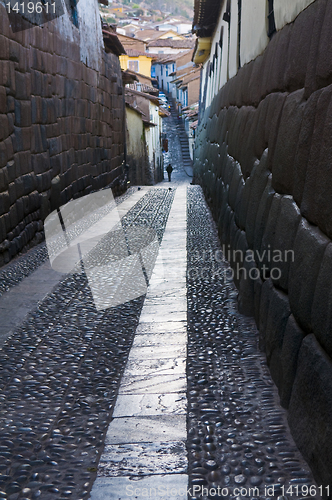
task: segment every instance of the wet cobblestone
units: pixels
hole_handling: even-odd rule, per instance
[[[306,494],[306,486],[315,485],[308,467],[297,449],[289,432],[286,419],[286,412],[280,407],[277,392],[271,378],[263,355],[258,349],[258,336],[254,321],[239,314],[236,305],[237,292],[233,283],[225,274],[227,263],[221,261],[217,232],[200,187],[194,186],[188,189],[188,238],[187,242],[188,256],[188,358],[187,363],[188,385],[188,443],[190,486],[203,486],[214,493],[210,488],[225,488],[223,496],[197,495],[197,498],[249,498],[253,499],[277,498],[281,500],[293,498],[320,498],[320,496]],[[294,494],[282,496],[290,485]],[[265,487],[273,487],[272,494],[267,494]],[[242,489],[242,493],[234,488]]]
[[[0,353],[1,380],[0,387],[1,421],[0,426],[0,498],[14,500],[30,498],[53,499],[71,498],[76,500],[86,498],[94,480],[106,430],[110,422],[119,383],[133,339],[144,297],[136,299],[109,310],[96,312],[85,273],[77,272],[66,277],[50,295],[28,316],[27,320],[4,345]],[[173,191],[157,189],[149,192],[123,219],[123,226],[139,224],[148,225],[154,229],[161,240],[174,195]]]

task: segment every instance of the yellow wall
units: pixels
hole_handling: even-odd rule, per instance
[[[135,111],[126,106],[127,133],[127,153],[136,157],[137,158],[143,157],[145,153],[144,144],[142,140],[143,134],[144,134],[142,117]]]
[[[138,61],[139,63],[138,71],[137,72],[141,74],[146,76],[151,77],[151,59],[152,58],[141,55],[137,57],[131,57],[127,55],[122,55],[118,58],[120,59],[121,70],[125,70],[129,69],[129,61]]]

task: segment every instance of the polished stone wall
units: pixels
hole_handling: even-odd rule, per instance
[[[121,71],[118,58],[111,54],[102,53],[100,66],[98,70],[88,66],[81,60],[79,43],[67,39],[57,31],[54,22],[13,33],[4,7],[0,4],[0,266],[7,262],[17,254],[43,239],[43,222],[50,211],[74,198],[87,194],[91,191],[110,185],[120,191],[124,172],[122,164],[124,157],[124,113]]]
[[[239,293],[239,306],[242,312],[255,317],[260,333],[260,346],[264,349],[272,376],[279,390],[282,405],[289,409],[289,421],[294,438],[311,467],[319,484],[332,484],[332,360],[332,118],[332,3],[326,0],[316,0],[292,22],[275,35],[262,55],[246,65],[223,87],[203,114],[197,134],[194,169],[194,181],[201,184],[216,220],[221,241],[229,255]]]

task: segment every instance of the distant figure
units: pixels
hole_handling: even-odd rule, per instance
[[[169,183],[170,181],[171,183],[171,174],[173,170],[172,166],[170,165],[172,164],[169,164],[166,169],[166,170],[168,174]]]

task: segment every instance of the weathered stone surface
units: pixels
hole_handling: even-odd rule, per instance
[[[315,20],[312,33],[310,50],[308,56],[308,61],[306,78],[305,83],[305,98],[308,98],[311,94],[319,88],[317,78],[316,68],[320,44],[320,40],[326,11],[326,7],[328,3],[328,0],[316,0],[310,7],[313,17]]]
[[[285,71],[285,88],[291,92],[304,87],[306,77],[308,62],[308,53],[310,52],[311,40],[315,19],[315,15],[312,9],[308,8],[303,11],[300,16],[295,21],[292,28],[290,38],[287,61]]]
[[[283,92],[285,89],[285,73],[288,51],[292,28],[293,28],[292,24],[288,24],[273,37],[266,52],[266,57],[267,61],[264,68],[264,74],[262,78],[265,95],[272,92]]]
[[[298,359],[296,374],[289,406],[289,415],[288,419],[293,436],[297,445],[313,471],[317,484],[330,485],[332,480],[332,459],[330,447],[332,440],[332,365],[331,361],[312,333],[303,340]]]
[[[282,357],[281,353],[282,349],[284,333],[288,319],[291,313],[288,297],[286,293],[279,291],[274,286],[271,290],[266,328],[265,343],[265,349],[268,363],[272,377],[278,388],[282,385],[282,374],[281,363]]]
[[[252,179],[250,192],[250,196],[248,202],[247,209],[247,213],[245,225],[246,233],[249,246],[252,248],[254,243],[254,238],[256,217],[262,195],[266,187],[267,182],[269,173],[267,166],[268,153],[266,149],[262,156],[260,161],[256,161],[250,177]]]
[[[242,179],[242,175],[241,168],[238,162],[236,161],[234,162],[233,163],[233,174],[230,183],[228,195],[228,200],[229,204],[233,210],[234,212],[235,210],[238,190],[239,188],[239,184],[243,182]]]
[[[322,261],[317,279],[312,307],[312,323],[313,331],[317,339],[331,358],[332,356],[332,340],[331,336],[332,326],[332,243],[329,243],[326,248]]]
[[[273,197],[271,205],[267,219],[266,224],[265,230],[262,239],[259,254],[256,251],[256,257],[258,258],[258,262],[259,268],[269,275],[269,271],[272,265],[272,254],[274,247],[275,233],[278,219],[280,211],[280,204],[282,196],[276,193]]]
[[[261,350],[265,351],[265,344],[266,330],[268,318],[269,306],[273,290],[273,284],[271,279],[267,279],[263,284],[261,288],[260,304],[259,311],[259,346]]]
[[[254,61],[249,83],[250,101],[251,105],[257,106],[261,100],[262,96],[262,87],[263,89],[262,80],[262,75],[264,71],[264,59],[263,55],[259,55]]]
[[[288,408],[292,389],[296,373],[298,356],[302,342],[305,336],[305,334],[296,321],[293,315],[291,314],[288,319],[283,338],[280,360],[281,366],[282,377],[280,381],[279,387],[280,401],[283,407]]]
[[[239,293],[238,302],[239,312],[247,316],[254,316],[255,312],[255,283],[256,279],[259,279],[259,271],[254,262],[246,260],[246,255],[242,266],[239,283]],[[238,268],[236,271],[238,272]]]
[[[261,292],[263,283],[261,279],[259,278],[254,281],[254,316],[257,327],[259,327],[260,314],[260,310]]]
[[[291,196],[283,196],[280,202],[280,209],[277,221],[273,246],[273,255],[271,267],[276,268],[280,270],[280,277],[275,278],[271,276],[275,285],[279,286],[286,291],[288,290],[288,282],[289,268],[291,263],[294,259],[294,253],[293,249],[294,243],[301,217],[300,211],[298,207]]]
[[[319,41],[319,46],[318,50],[316,54],[317,59],[316,72],[316,81],[319,88],[325,86],[331,82],[332,70],[332,50],[331,45],[329,42],[331,36],[332,14],[332,6],[330,2],[327,2],[325,11],[324,16],[324,20],[321,26],[321,31]]]
[[[304,330],[309,333],[312,331],[312,315],[311,315],[313,299],[320,267],[326,247],[330,241],[318,228],[310,224],[303,218],[299,225],[294,244],[294,262],[291,262],[289,276],[289,298],[292,311],[297,321]]]
[[[246,179],[243,189],[242,194],[238,208],[238,222],[240,229],[245,230],[246,226],[246,221],[249,202],[251,194],[251,192],[252,178],[250,177]]]
[[[331,215],[332,203],[330,194],[332,187],[332,182],[331,175],[332,169],[331,160],[332,156],[331,149],[331,142],[332,120],[331,116],[332,108],[332,86],[329,86],[321,95],[317,106],[323,98],[329,99],[329,103],[326,114],[326,117],[324,121],[324,113],[319,117],[318,113],[319,109],[317,107],[317,112],[316,116],[320,123],[318,127],[321,131],[321,135],[314,134],[312,141],[312,149],[308,166],[301,210],[307,217],[310,221],[319,226],[321,230],[332,238],[332,226]],[[317,150],[319,146],[319,152],[314,161],[313,148]],[[317,143],[313,142],[317,139]]]
[[[294,182],[294,160],[301,126],[304,107],[302,103],[303,95],[303,89],[290,94],[287,98],[283,107],[274,154],[271,165],[272,167],[272,185],[277,192],[284,194],[292,194]]]
[[[307,169],[314,130],[316,118],[317,106],[321,91],[317,91],[311,95],[305,105],[297,149],[294,160],[294,180],[292,193],[295,200],[299,207],[301,206],[302,199],[306,176]]]
[[[248,107],[247,119],[243,125],[241,132],[239,148],[238,156],[241,166],[242,171],[245,178],[247,178],[251,174],[254,164],[256,160],[255,149],[255,141],[251,134],[251,132],[255,133],[254,126],[254,122],[255,116],[257,111],[253,107]]]
[[[254,237],[253,249],[255,253],[256,262],[259,263],[259,257],[257,252],[260,252],[262,241],[263,236],[266,228],[269,213],[275,192],[272,186],[272,173],[268,177],[266,186],[260,200],[259,205],[256,216],[255,224]]]
[[[265,128],[268,135],[269,162],[269,168],[272,172],[272,161],[274,157],[274,153],[277,139],[280,120],[283,108],[287,95],[286,93],[281,93],[277,92],[279,93],[270,94],[267,98],[269,102],[268,108],[266,116]]]

